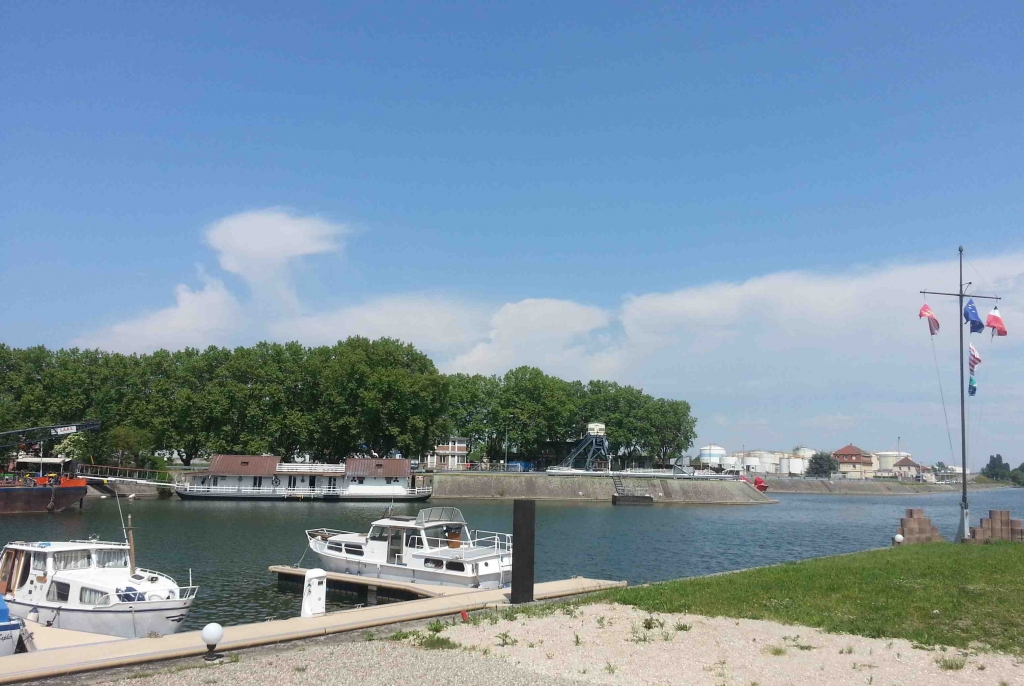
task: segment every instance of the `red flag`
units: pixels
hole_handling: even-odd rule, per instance
[[[1007,332],[1004,324],[997,307],[994,307],[987,317],[986,326],[992,328],[992,336],[1006,336]]]
[[[919,312],[919,318],[927,318],[930,332],[931,335],[935,335],[940,329],[939,323],[937,318],[933,312],[927,304],[924,304]]]

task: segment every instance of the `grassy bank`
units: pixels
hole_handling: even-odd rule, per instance
[[[926,645],[979,646],[1024,655],[1024,546],[1011,543],[973,546],[946,543],[909,546],[806,561],[724,575],[676,581],[599,593],[597,599],[632,605],[650,612],[682,613],[768,620],[820,628],[832,632],[907,639]]]

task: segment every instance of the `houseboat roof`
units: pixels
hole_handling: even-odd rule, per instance
[[[272,455],[227,455],[219,454],[212,456],[207,472],[212,475],[221,476],[271,476],[276,473],[280,458]]]
[[[411,473],[411,463],[409,459],[381,458],[349,458],[345,464],[346,474],[350,477],[409,477]]]
[[[74,540],[70,541],[58,541],[50,542],[42,541],[36,542],[14,541],[8,543],[6,547],[43,552],[60,552],[74,550],[97,549],[125,549],[129,547],[127,543],[92,540]]]

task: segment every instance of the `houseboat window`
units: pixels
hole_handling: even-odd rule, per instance
[[[102,606],[109,605],[111,601],[108,593],[94,589],[82,587],[80,594],[80,602],[85,605]]]
[[[364,484],[364,477],[359,477],[356,479],[356,483],[359,484]]]
[[[445,564],[447,569],[453,571],[461,572],[465,571],[465,566],[463,562],[449,561]]]
[[[253,487],[256,488],[262,488],[262,476],[255,476],[257,477],[253,477]]]
[[[388,541],[390,532],[388,527],[374,526],[370,529],[369,538],[370,541]]]
[[[288,479],[288,483],[287,487],[291,489],[293,489],[297,487],[297,477],[293,476],[289,476]]]
[[[344,551],[349,554],[356,556],[363,556],[364,552],[362,546],[350,544],[346,544],[344,547]]]
[[[115,549],[113,550],[96,550],[94,553],[95,563],[98,568],[128,568],[128,551]]]
[[[54,571],[88,569],[90,566],[90,554],[88,550],[80,550],[78,551],[66,551],[54,553]]]
[[[424,567],[432,569],[440,569],[444,566],[441,560],[427,558],[424,561]]]
[[[219,477],[214,476],[213,478],[212,476],[212,484],[213,486],[217,486],[218,484]]]
[[[51,584],[47,594],[47,600],[53,602],[67,602],[69,597],[70,584],[58,581],[53,581]]]
[[[34,552],[31,559],[31,568],[32,572],[39,572],[45,574],[46,570],[46,553]]]

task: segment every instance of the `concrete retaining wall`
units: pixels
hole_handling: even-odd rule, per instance
[[[515,474],[511,473],[441,473],[433,475],[434,498],[514,499],[611,501],[614,488],[611,477],[595,476],[550,476],[540,473]],[[645,489],[658,502],[713,504],[754,504],[771,502],[770,498],[759,492],[749,484],[737,481],[694,481],[678,479],[651,479],[628,478],[623,481],[628,488]]]
[[[133,494],[137,498],[152,499],[160,497],[169,497],[173,495],[173,487],[161,488],[144,484],[121,483],[117,484],[108,483],[104,484],[89,484],[85,498],[113,497],[118,494],[122,498]]]
[[[960,487],[947,484],[905,483],[892,481],[860,480],[838,480],[831,482],[823,480],[777,479],[769,477],[765,479],[769,487],[769,493],[792,493],[854,495],[900,495],[957,491]]]

